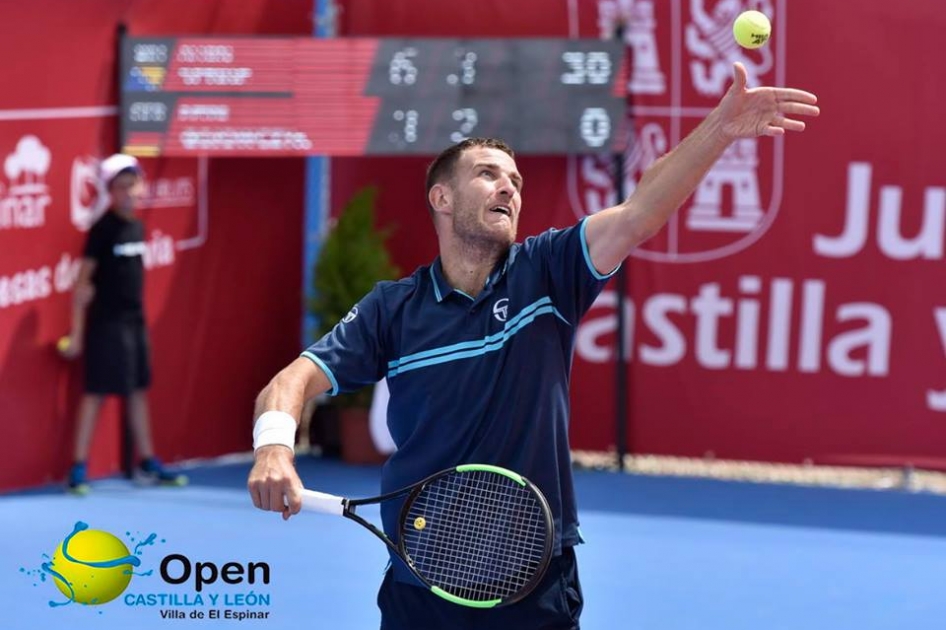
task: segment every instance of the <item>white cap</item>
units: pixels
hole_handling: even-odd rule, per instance
[[[100,178],[106,189],[115,177],[125,170],[132,170],[142,176],[143,171],[138,161],[135,157],[120,153],[114,154],[102,161],[100,165]]]

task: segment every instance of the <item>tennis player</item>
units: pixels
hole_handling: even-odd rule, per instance
[[[733,84],[718,105],[682,143],[648,169],[629,199],[563,230],[551,230],[516,243],[524,180],[517,168],[512,149],[498,139],[468,139],[442,152],[429,167],[426,182],[427,200],[439,244],[439,258],[398,282],[380,282],[335,328],[274,377],[258,397],[254,432],[255,462],[247,484],[255,507],[282,513],[285,519],[299,511],[302,485],[293,465],[294,434],[304,401],[319,394],[353,390],[386,377],[390,391],[388,424],[397,448],[382,470],[382,493],[399,489],[442,469],[468,462],[500,465],[532,479],[548,498],[556,525],[555,557],[542,583],[520,603],[496,609],[474,609],[453,605],[417,586],[409,572],[396,560],[386,573],[378,597],[383,630],[455,629],[578,629],[583,602],[573,547],[581,542],[568,447],[569,379],[575,333],[580,319],[631,250],[658,232],[733,140],[803,130],[806,126],[796,116],[817,116],[816,96],[800,90],[768,87],[747,89],[745,67],[736,63]],[[386,534],[395,537],[398,504],[381,506]]]

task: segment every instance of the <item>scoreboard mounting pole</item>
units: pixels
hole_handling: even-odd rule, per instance
[[[630,387],[628,361],[626,354],[625,339],[627,324],[624,305],[627,292],[627,268],[632,257],[628,256],[621,265],[616,275],[617,316],[616,339],[615,398],[615,434],[618,470],[625,471],[625,456],[628,450],[627,426],[629,419],[629,409]],[[625,148],[620,147],[613,153],[614,185],[617,202],[622,202],[626,196],[625,183]],[[623,25],[618,25],[613,39],[621,43],[623,54],[628,54],[623,41]],[[635,137],[633,126],[627,126],[627,133],[630,140]],[[626,111],[621,113],[626,117]]]
[[[135,450],[127,397],[122,400],[120,408],[121,439],[120,446],[120,462],[122,473],[126,479],[131,479],[134,474],[134,460]],[[127,35],[127,26],[122,21],[116,28],[116,39],[118,67],[118,80],[120,86],[124,70],[121,55]],[[121,151],[120,145],[123,127],[123,118],[119,113],[119,146],[114,147],[116,153]]]

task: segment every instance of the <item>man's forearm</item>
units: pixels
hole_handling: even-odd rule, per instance
[[[74,298],[73,300],[71,318],[71,335],[75,338],[80,339],[84,336],[84,332],[86,323],[86,313],[87,305],[82,299]]]
[[[281,411],[289,414],[298,422],[301,416],[304,403],[304,383],[293,383],[291,378],[281,375],[277,375],[260,393],[255,401],[254,420],[267,411]]]
[[[630,198],[618,205],[598,213],[588,219],[586,235],[593,264],[600,273],[606,273],[622,262],[633,249],[656,234],[698,185],[701,180],[730,144],[731,140],[723,133],[719,119],[719,110],[716,109],[672,151],[655,162],[643,175]]]
[[[713,110],[710,115],[673,150],[658,160],[644,173],[633,194],[623,205],[629,222],[633,224],[632,233],[641,235],[643,241],[657,233],[679,207],[692,193],[706,174],[731,143],[731,139],[724,134],[717,110]]]

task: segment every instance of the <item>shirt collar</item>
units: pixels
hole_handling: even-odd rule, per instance
[[[433,285],[436,301],[439,303],[443,301],[445,297],[451,293],[453,289],[447,282],[443,275],[441,261],[439,257],[429,266],[430,275]]]
[[[438,256],[430,266],[429,271],[433,285],[436,302],[440,303],[453,292],[458,291],[451,286],[444,276],[440,257]],[[487,288],[499,281],[507,271],[510,263],[515,254],[518,245],[514,244],[506,257],[490,274],[487,278],[486,287]]]

